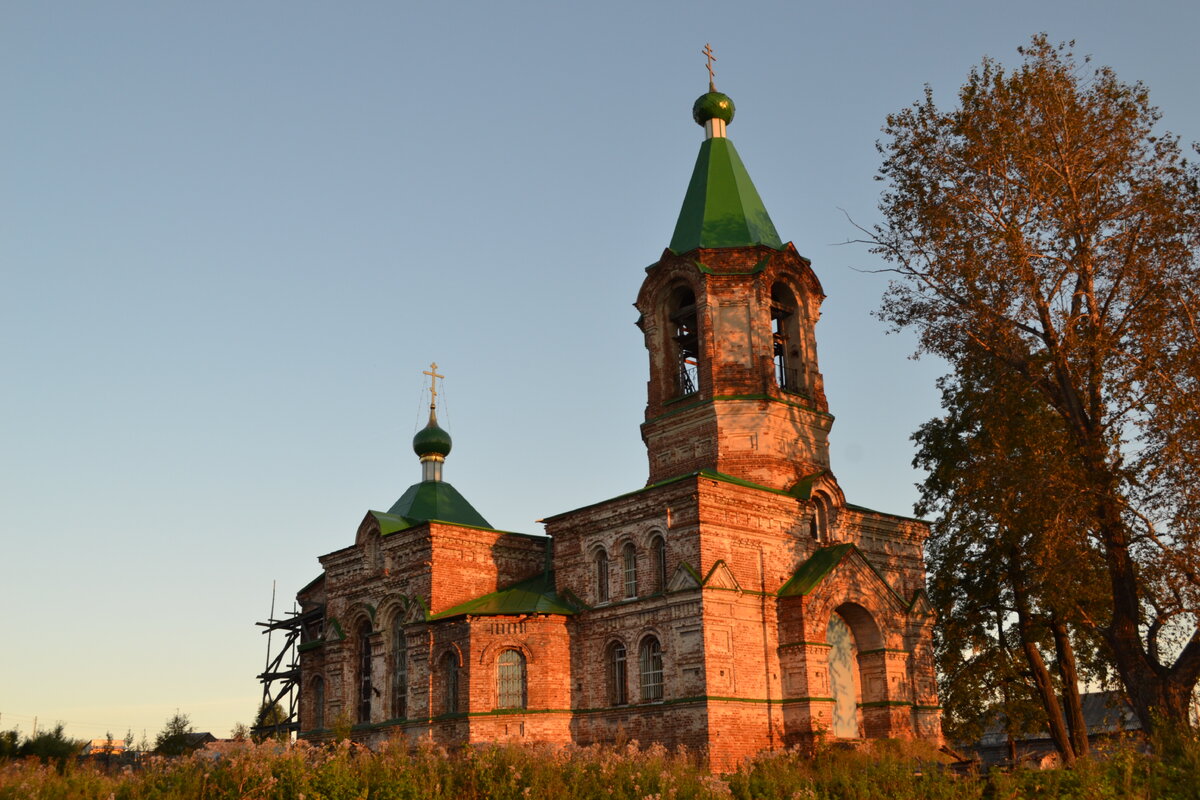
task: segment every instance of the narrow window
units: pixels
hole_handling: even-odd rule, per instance
[[[371,701],[372,691],[371,670],[372,664],[370,635],[371,637],[371,627],[369,622],[364,622],[358,627],[358,722],[367,722],[371,721]]]
[[[646,702],[663,700],[663,667],[661,646],[655,637],[649,637],[641,643],[639,654],[640,684],[641,701]]]
[[[398,719],[404,719],[407,715],[407,650],[402,617],[398,615],[393,623],[392,634],[393,661],[392,684],[392,717]]]
[[[813,497],[814,513],[812,529],[813,537],[819,541],[831,541],[830,518],[830,501],[824,494],[818,494]]]
[[[699,340],[695,297],[690,288],[682,286],[673,290],[671,294],[669,315],[671,336],[674,343],[676,380],[676,396],[683,396],[695,393],[698,389]]]
[[[782,284],[776,284],[772,287],[770,313],[771,317],[776,381],[780,389],[790,392],[800,392],[799,372],[800,352],[798,339],[797,316],[797,304],[791,291]]]
[[[509,649],[501,653],[498,663],[498,708],[505,709],[516,709],[525,708],[527,704],[526,681],[526,661],[524,656],[519,650]]]
[[[624,546],[622,555],[623,571],[624,596],[627,598],[637,597],[636,552],[633,543],[628,543]]]
[[[609,601],[609,569],[607,553],[604,549],[599,549],[595,556],[595,573],[597,588],[597,603],[603,603]]]
[[[325,688],[322,676],[317,676],[313,679],[312,690],[312,720],[308,727],[314,730],[318,730],[324,727]]]
[[[655,536],[651,543],[652,563],[655,592],[665,592],[667,585],[667,564],[665,538],[661,536]]]
[[[452,651],[443,656],[441,669],[444,701],[443,705],[444,713],[451,714],[459,713],[459,666],[457,658]]]
[[[609,695],[609,701],[611,706],[619,706],[628,704],[627,685],[627,655],[625,646],[618,641],[609,646],[607,661],[607,668]]]

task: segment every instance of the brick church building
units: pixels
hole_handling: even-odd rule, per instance
[[[711,90],[696,102],[693,115],[706,132],[670,245],[647,271],[636,302],[649,359],[648,397],[641,433],[648,452],[649,480],[629,493],[545,518],[546,536],[497,531],[441,474],[452,440],[436,423],[436,367],[429,423],[413,440],[423,474],[386,512],[368,511],[351,545],[321,556],[322,574],[297,594],[305,623],[300,646],[300,737],[319,740],[349,725],[355,739],[372,743],[399,736],[448,743],[507,741],[587,744],[629,739],[690,747],[723,769],[760,750],[804,743],[816,737],[941,739],[931,638],[934,616],[924,593],[923,522],[849,504],[830,469],[828,437],[832,422],[818,365],[814,328],[824,294],[809,261],[780,238],[725,129],[735,110],[729,97]]]

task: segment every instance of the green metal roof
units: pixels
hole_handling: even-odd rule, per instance
[[[848,555],[855,549],[853,544],[842,544],[817,550],[812,556],[799,567],[793,577],[777,592],[778,596],[783,597],[807,595]]]
[[[493,528],[451,484],[441,481],[423,481],[409,487],[384,516],[377,514],[383,533],[393,532],[415,524],[432,520],[484,528]],[[403,527],[394,527],[390,530],[384,530],[385,516],[393,519],[387,520],[390,526],[407,522]]]
[[[784,246],[732,142],[726,137],[715,137],[703,141],[671,242],[669,249],[678,255],[699,248],[716,248],[764,245],[780,250]]]
[[[544,614],[573,615],[580,608],[556,593],[553,572],[546,572],[537,576],[517,583],[509,587],[466,602],[431,616],[431,621],[464,615],[481,616]]]

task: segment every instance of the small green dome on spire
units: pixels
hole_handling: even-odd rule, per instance
[[[452,444],[451,438],[449,433],[437,425],[436,420],[432,415],[426,427],[419,431],[413,438],[413,450],[420,457],[432,455],[438,455],[444,458],[450,452]]]
[[[711,91],[697,98],[693,106],[693,117],[697,124],[703,127],[708,120],[715,119],[721,119],[727,124],[731,123],[735,113],[735,107],[731,98],[721,92]]]

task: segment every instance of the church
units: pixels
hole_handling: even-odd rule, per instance
[[[722,770],[762,750],[808,744],[818,737],[942,739],[932,652],[933,612],[924,593],[924,522],[847,503],[830,466],[828,436],[833,422],[818,365],[815,330],[824,293],[809,260],[780,238],[727,132],[735,105],[711,85],[692,110],[705,133],[670,244],[647,272],[635,302],[650,364],[643,437],[649,473],[626,494],[546,517],[544,536],[496,530],[443,476],[452,437],[437,424],[437,366],[432,367],[429,423],[412,441],[421,475],[386,511],[368,511],[351,544],[320,557],[322,574],[297,593],[304,623],[299,644],[299,737],[320,741],[343,729],[367,745],[401,737],[451,744],[482,742],[608,743],[632,739],[688,748]]]

